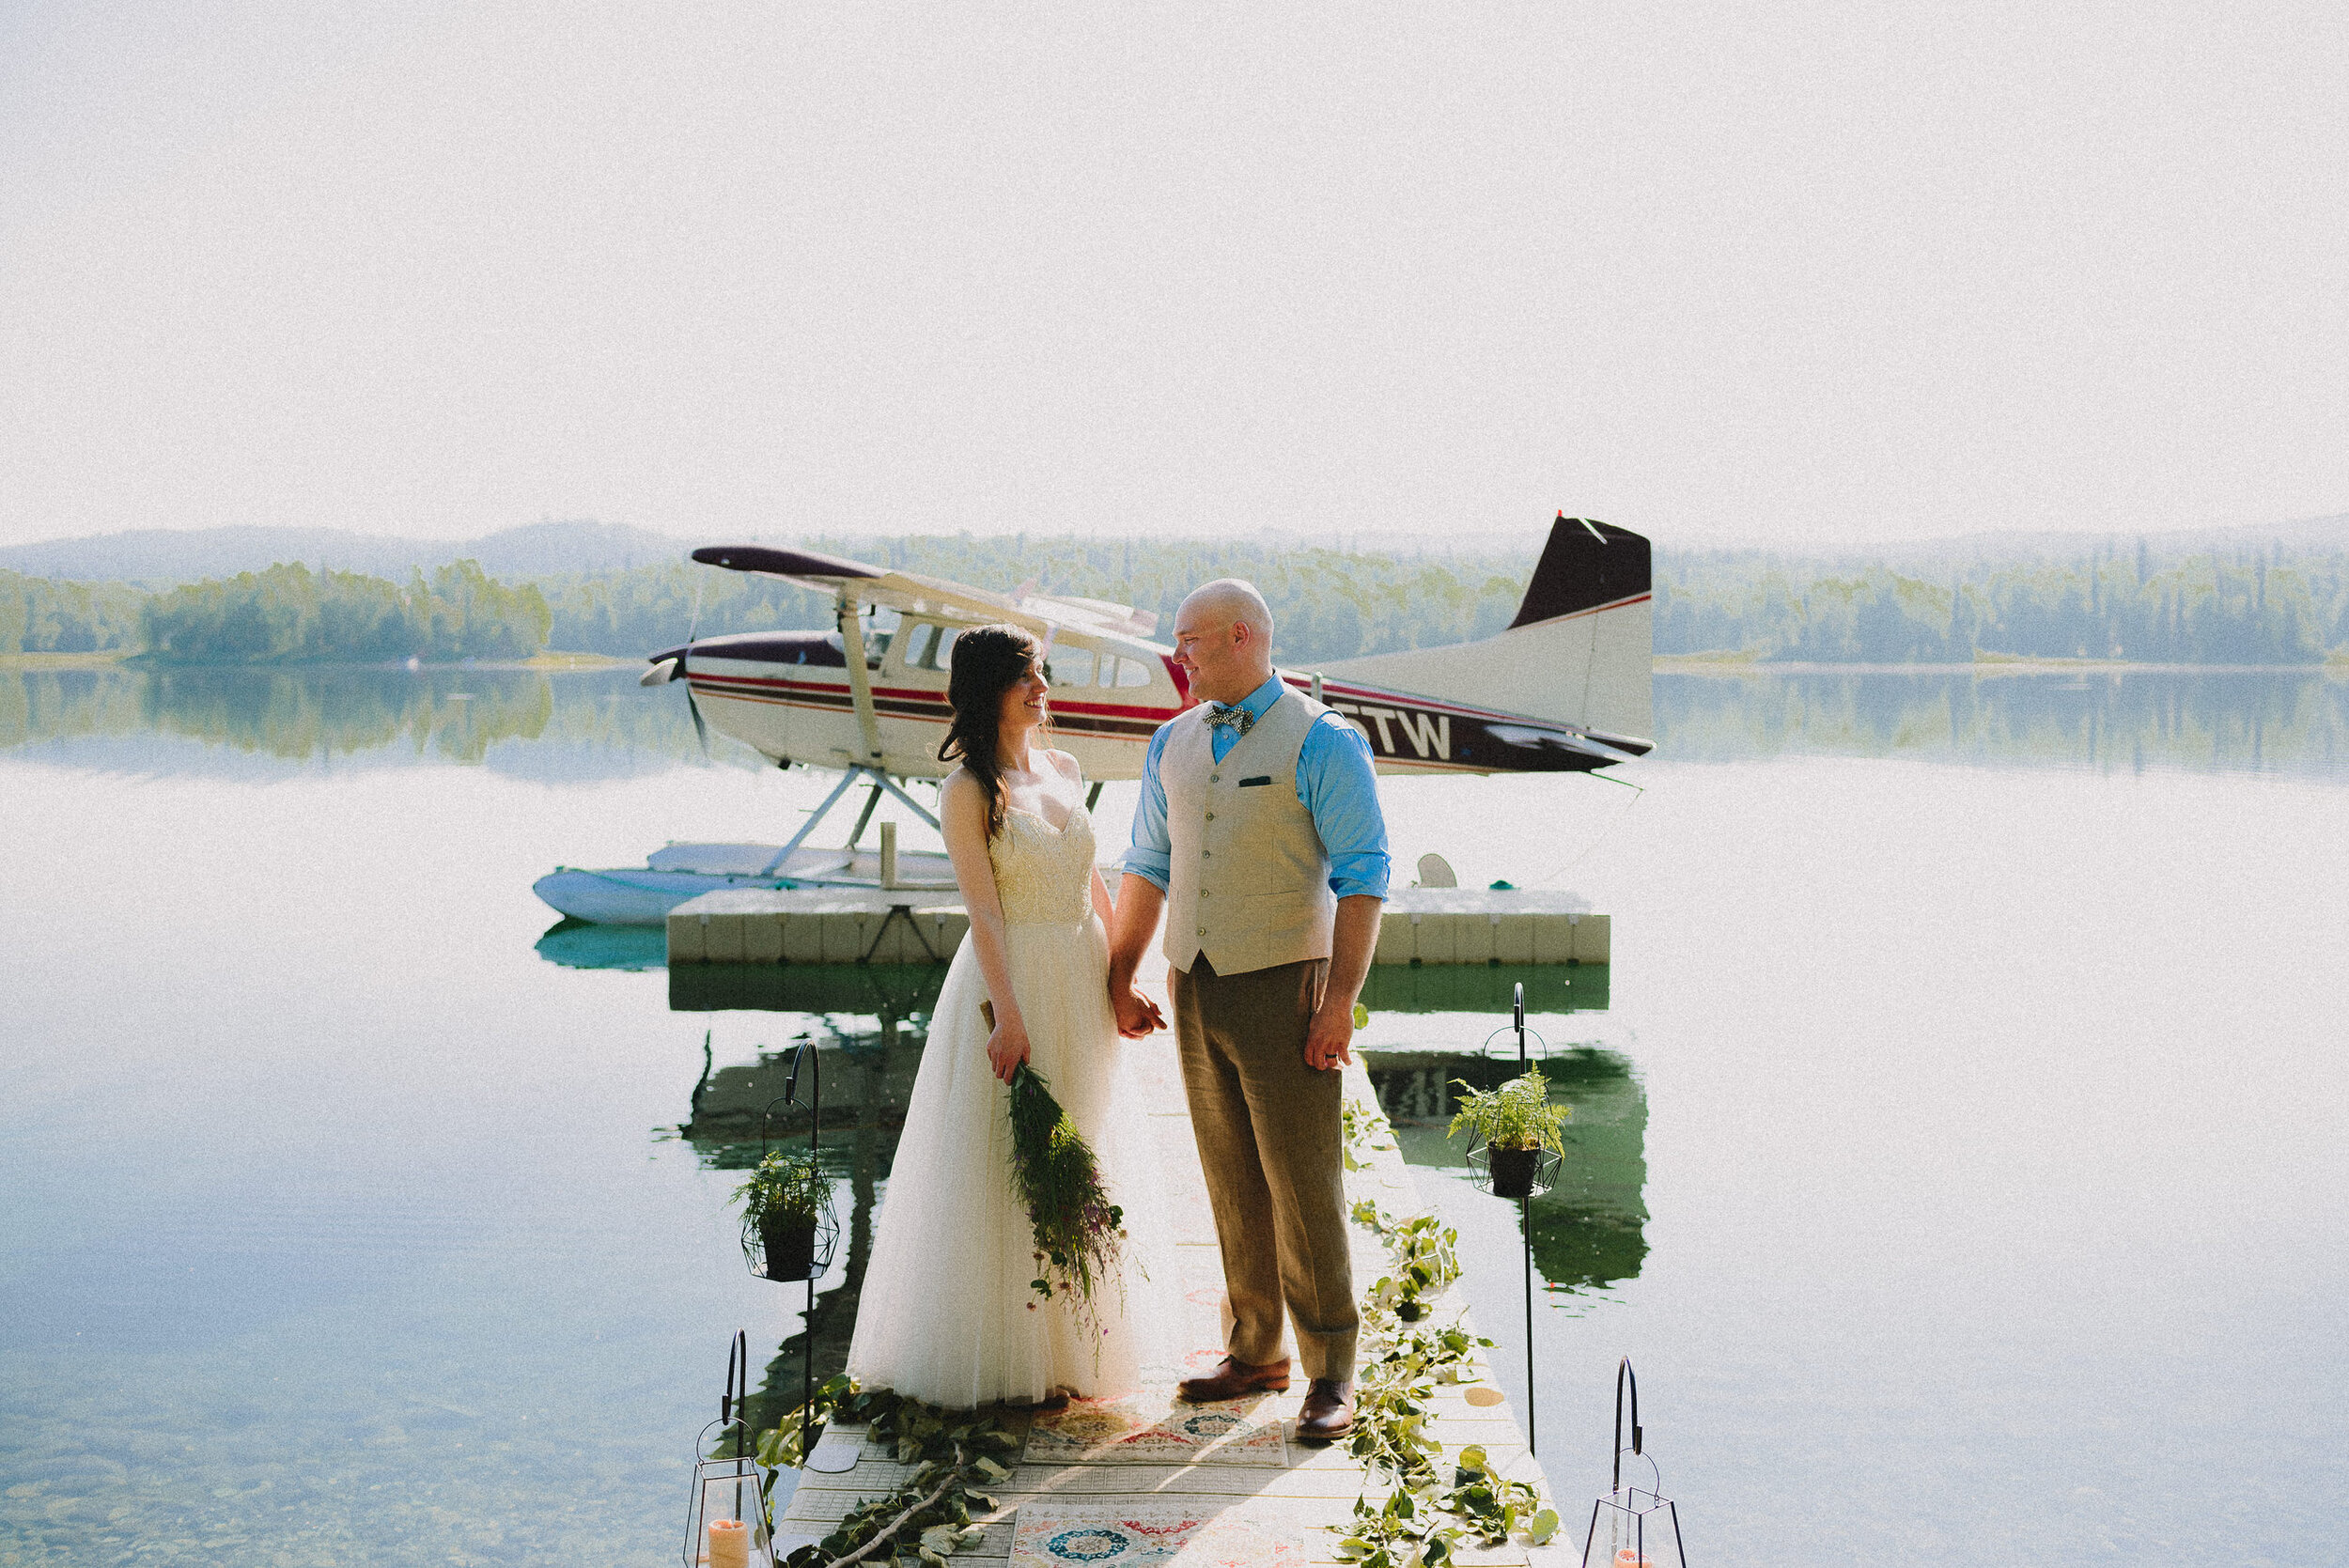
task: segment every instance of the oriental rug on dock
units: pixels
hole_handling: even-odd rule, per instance
[[[1036,1417],[1028,1436],[1024,1461],[1031,1464],[1131,1463],[1184,1465],[1200,1463],[1279,1467],[1287,1464],[1280,1409],[1265,1395],[1204,1405],[1187,1405],[1175,1401],[1171,1389],[1159,1389],[1114,1401],[1073,1401],[1062,1410]]]
[[[1307,1555],[1295,1531],[1278,1524],[1224,1512],[1163,1503],[1116,1505],[1038,1502],[1020,1507],[1008,1568],[1158,1568],[1178,1562],[1182,1568],[1305,1568]]]

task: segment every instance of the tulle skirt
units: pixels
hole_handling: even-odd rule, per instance
[[[1143,1094],[1130,1076],[1106,988],[1107,940],[1098,918],[1076,923],[1012,924],[1005,929],[1011,981],[1031,1041],[1031,1063],[1099,1157],[1112,1201],[1125,1208],[1128,1241],[1123,1276],[1097,1287],[1097,1328],[1066,1305],[1043,1299],[1030,1285],[1039,1273],[1028,1215],[1011,1188],[1008,1089],[992,1074],[980,1004],[988,996],[972,940],[964,940],[941,986],[878,1220],[847,1368],[859,1382],[956,1408],[1041,1400],[1058,1390],[1099,1398],[1137,1388],[1143,1368],[1165,1359],[1157,1295],[1172,1291],[1174,1278],[1147,1167],[1151,1149]]]

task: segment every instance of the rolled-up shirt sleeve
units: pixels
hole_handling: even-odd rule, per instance
[[[1140,793],[1131,828],[1131,845],[1122,862],[1122,870],[1152,882],[1162,893],[1168,891],[1171,876],[1171,842],[1167,823],[1167,805],[1159,767],[1167,733],[1163,727],[1154,734],[1147,749]]]
[[[1377,794],[1375,763],[1367,740],[1355,726],[1339,716],[1329,713],[1311,726],[1298,760],[1298,794],[1312,816],[1330,862],[1330,884],[1336,896],[1369,895],[1385,899],[1391,877],[1391,861],[1383,815]],[[1161,790],[1157,797],[1159,831],[1164,839],[1164,798]],[[1155,768],[1145,775],[1144,810],[1155,780]],[[1138,810],[1135,837],[1140,845],[1142,814]],[[1171,866],[1171,853],[1161,857],[1160,866]]]

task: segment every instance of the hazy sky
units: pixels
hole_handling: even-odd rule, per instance
[[[2349,510],[2349,8],[2331,4],[1740,4],[965,6],[123,4],[0,3],[0,543],[148,525],[306,524],[452,537],[549,517],[592,516],[699,536],[805,530],[1535,530],[1560,506],[1668,541],[1860,542],[1993,528],[2165,529]]]

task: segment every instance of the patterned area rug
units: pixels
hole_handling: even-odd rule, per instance
[[[1202,1463],[1278,1467],[1286,1464],[1282,1417],[1283,1396],[1262,1395],[1207,1405],[1186,1405],[1174,1400],[1171,1389],[1160,1389],[1112,1401],[1072,1401],[1065,1409],[1036,1417],[1027,1436],[1026,1464],[1125,1463],[1184,1465]]]
[[[1185,1568],[1303,1568],[1308,1559],[1295,1532],[1262,1521],[1160,1503],[1124,1506],[1055,1503],[1029,1504],[1019,1508],[1009,1568],[1154,1568],[1177,1561]]]

